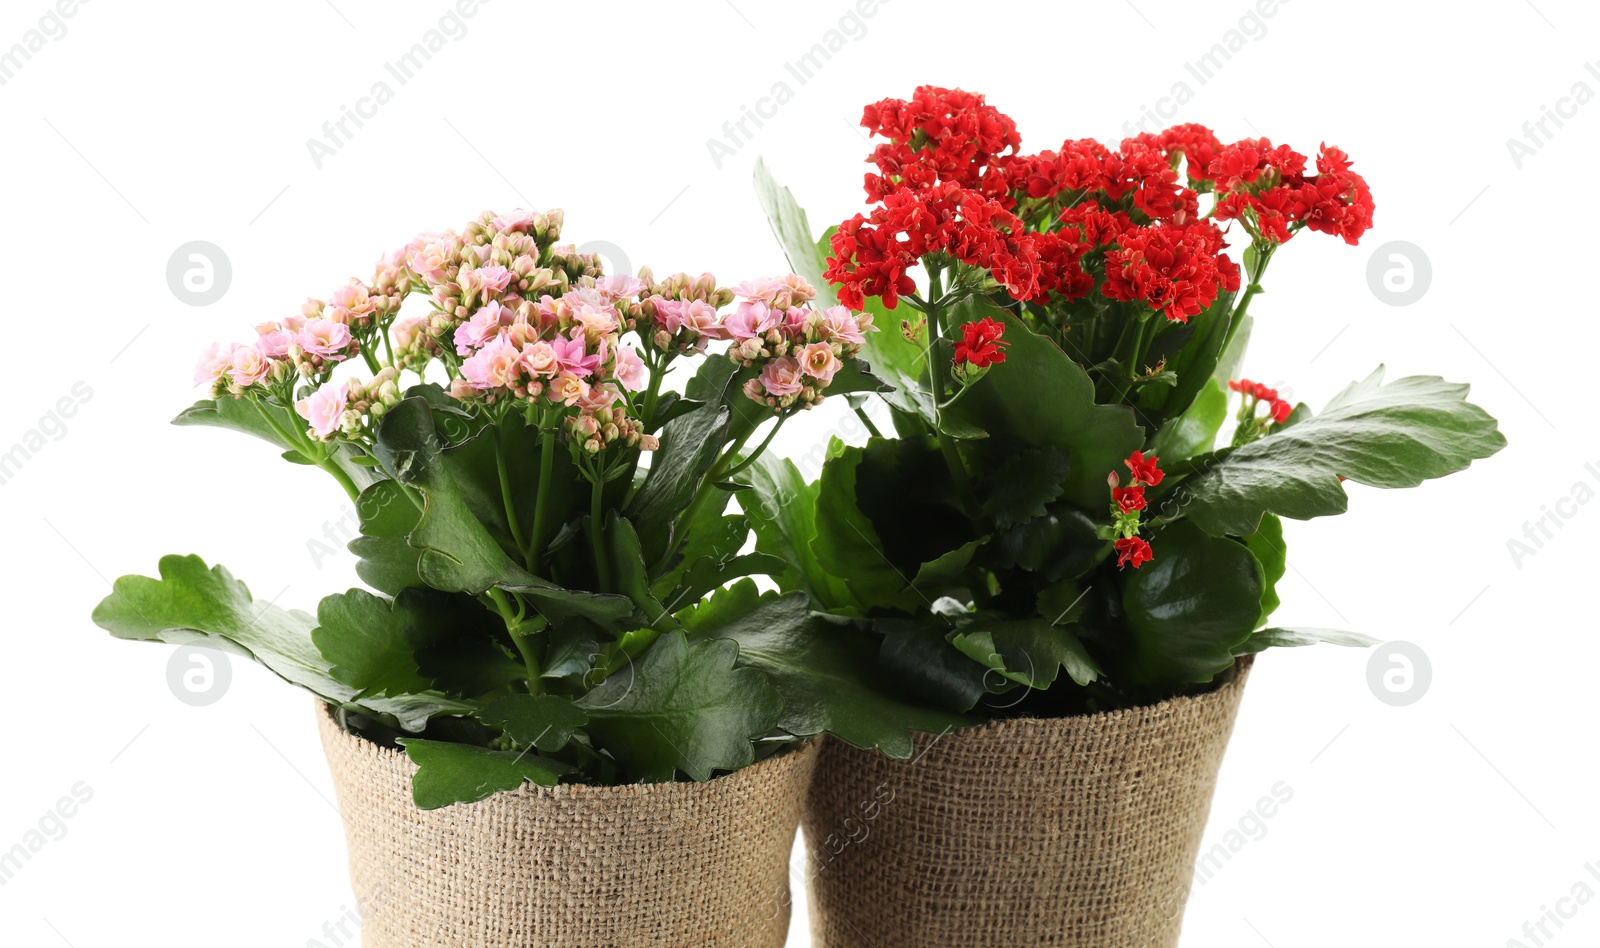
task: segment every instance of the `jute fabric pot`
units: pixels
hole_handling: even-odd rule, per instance
[[[803,817],[809,856],[809,889],[814,945],[824,948],[970,948],[976,946],[1091,948],[1172,948],[1176,946],[1198,848],[1250,665],[1246,659],[1217,691],[1134,709],[1074,718],[1006,720],[943,735],[921,735],[913,759],[897,761],[827,740]]]
[[[795,829],[819,751],[817,742],[710,782],[599,787],[574,785],[503,792],[477,803],[421,812],[412,803],[411,779],[417,768],[404,755],[343,731],[319,702],[318,721],[343,817],[364,948],[543,948],[547,946],[783,946],[789,919],[789,860]]]

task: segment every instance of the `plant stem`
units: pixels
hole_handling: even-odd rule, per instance
[[[947,368],[944,364],[937,348],[937,342],[943,339],[942,313],[938,298],[942,294],[939,270],[930,270],[930,296],[936,300],[929,303],[926,312],[930,336],[928,354],[936,419],[942,419]],[[943,458],[961,496],[963,505],[970,513],[971,499],[971,482],[953,439],[942,430],[942,424],[936,424],[935,432]]]
[[[722,472],[716,479],[723,482],[752,465],[770,445],[787,419],[788,415],[781,415],[758,447],[736,465]]]
[[[543,566],[543,540],[546,524],[550,485],[553,478],[553,455],[555,447],[555,428],[544,428],[541,414],[540,461],[540,470],[529,554],[529,571],[538,576]]]
[[[318,466],[322,468],[333,476],[341,485],[352,502],[359,501],[360,491],[346,472],[330,459],[325,459],[318,462]]]
[[[864,424],[872,437],[883,438],[882,434],[862,407],[855,407],[853,410]]]
[[[530,564],[531,558],[528,545],[523,536],[512,494],[511,485],[505,458],[503,431],[497,422],[495,427],[495,451],[497,472],[503,506],[505,510],[512,539],[525,564]]]
[[[590,539],[601,592],[610,592],[612,588],[610,566],[607,555],[602,543],[601,522],[605,481],[604,471],[594,470],[590,472],[592,484],[589,527]]]

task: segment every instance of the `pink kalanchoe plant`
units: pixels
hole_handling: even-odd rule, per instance
[[[415,797],[424,808],[474,800],[523,783],[660,781],[732,771],[793,740],[827,732],[909,754],[911,726],[945,726],[917,709],[837,717],[812,699],[800,650],[833,650],[834,664],[820,670],[836,694],[867,664],[854,652],[859,639],[816,622],[801,596],[769,602],[761,620],[705,605],[708,594],[739,579],[789,568],[777,557],[745,551],[749,522],[726,512],[740,473],[756,460],[785,420],[833,395],[887,390],[857,358],[873,323],[843,307],[813,308],[814,288],[794,274],[721,288],[712,275],[606,274],[598,258],[559,243],[563,214],[521,211],[482,215],[460,231],[425,234],[379,259],[371,283],[351,282],[289,316],[258,325],[253,343],[206,348],[194,376],[209,392],[177,422],[235,428],[270,441],[291,461],[322,468],[337,480],[358,508],[357,572],[370,587],[324,598],[315,616],[252,604],[243,584],[194,557],[166,557],[159,580],[124,576],[95,619],[119,637],[240,648],[335,707],[344,726],[380,740],[397,739],[420,766]],[[680,392],[665,383],[679,359],[699,364]],[[869,697],[878,687],[862,678],[856,693]]]

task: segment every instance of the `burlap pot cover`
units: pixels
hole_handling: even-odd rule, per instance
[[[789,922],[789,856],[803,801],[818,758],[818,742],[709,782],[602,787],[564,786],[503,792],[481,802],[422,812],[412,804],[411,779],[417,769],[405,755],[344,732],[319,702],[319,727],[340,803],[364,948],[543,948],[547,946],[783,946]]]
[[[825,948],[972,948],[976,946],[1069,946],[1073,948],[1170,948],[1177,945],[1184,906],[1218,774],[1249,669],[1246,660],[1228,682],[1212,693],[1124,711],[1072,718],[1007,720],[944,735],[919,735],[914,758],[900,762],[827,740],[804,813],[813,944]]]

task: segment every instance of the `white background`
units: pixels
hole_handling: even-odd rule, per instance
[[[1275,259],[1246,371],[1316,405],[1384,360],[1394,375],[1425,372],[1474,383],[1474,397],[1500,419],[1512,447],[1469,471],[1403,494],[1354,488],[1348,516],[1289,527],[1291,559],[1279,622],[1349,628],[1418,644],[1432,661],[1432,686],[1417,704],[1392,708],[1369,690],[1366,653],[1325,648],[1267,655],[1251,684],[1206,835],[1211,847],[1281,780],[1294,798],[1191,899],[1185,946],[1504,945],[1581,882],[1600,892],[1591,744],[1593,550],[1600,513],[1570,502],[1555,537],[1518,563],[1506,544],[1582,482],[1600,488],[1589,366],[1596,342],[1592,178],[1600,105],[1586,103],[1517,167],[1505,142],[1589,75],[1598,11],[1574,0],[1504,0],[1466,4],[1280,1],[1242,49],[1204,84],[1186,69],[1254,9],[1248,0],[1028,3],[885,2],[805,85],[784,70],[852,10],[853,2],[489,3],[405,86],[383,69],[439,22],[453,1],[297,0],[267,4],[91,2],[0,88],[0,257],[7,271],[7,383],[0,409],[0,452],[41,426],[56,435],[3,485],[5,727],[0,752],[0,850],[11,848],[80,781],[94,796],[0,893],[1,942],[29,946],[303,946],[350,905],[343,841],[307,698],[240,660],[224,699],[205,709],[181,704],[167,688],[168,648],[115,642],[88,621],[109,580],[177,551],[224,562],[261,597],[301,609],[356,582],[348,552],[316,560],[308,545],[343,514],[342,493],[318,471],[284,464],[264,445],[233,433],[165,424],[197,396],[188,379],[197,350],[324,295],[416,232],[458,226],[482,208],[565,207],[571,239],[608,241],[658,272],[711,270],[727,283],[785,268],[749,185],[758,153],[795,192],[818,229],[862,208],[861,104],[930,82],[981,91],[1017,120],[1029,151],[1085,136],[1111,141],[1182,81],[1189,90],[1171,120],[1209,123],[1225,141],[1260,134],[1310,153],[1324,140],[1346,148],[1376,193],[1376,226],[1358,249],[1308,232]],[[168,288],[167,258],[194,239],[217,244],[232,262],[232,286],[214,306],[191,307]],[[1432,285],[1418,303],[1392,307],[1368,284],[1368,261],[1382,242],[1414,243],[1431,261]],[[318,169],[305,143],[382,79],[395,95]],[[705,144],[782,80],[794,95],[718,168]],[[0,52],[35,28],[48,0],[4,0]],[[1600,905],[1564,902],[1574,917],[1543,944],[1595,944]],[[840,420],[825,412],[785,431],[777,450],[802,456]],[[80,381],[93,393],[62,426],[42,418]],[[792,943],[808,944],[801,910]]]

